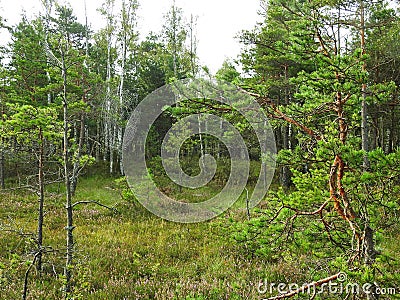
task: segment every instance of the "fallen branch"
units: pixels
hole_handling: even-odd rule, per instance
[[[286,299],[294,296],[307,290],[320,286],[325,283],[335,280],[340,276],[341,276],[342,272],[340,272],[336,274],[326,278],[318,280],[303,286],[295,290],[288,293],[268,298],[266,300]]]

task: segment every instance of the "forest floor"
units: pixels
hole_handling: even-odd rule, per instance
[[[181,224],[165,221],[151,214],[138,204],[123,200],[113,178],[98,176],[91,176],[80,179],[75,201],[86,200],[95,200],[116,209],[116,212],[93,204],[88,204],[78,207],[75,213],[75,266],[72,271],[74,275],[74,299],[262,299],[271,295],[262,293],[256,288],[261,287],[265,279],[269,282],[295,282],[302,284],[312,279],[331,275],[323,269],[311,271],[310,255],[304,253],[290,259],[275,261],[266,261],[258,257],[246,255],[239,245],[229,242],[222,227],[228,217],[247,218],[244,209],[235,208],[219,217],[207,222],[192,224]],[[1,237],[0,242],[0,299],[21,299],[25,272],[33,259],[34,239],[36,227],[37,197],[31,193],[17,191],[0,194]],[[65,250],[65,219],[64,196],[59,194],[58,185],[53,185],[47,189],[44,241],[48,251],[44,257],[44,272],[40,277],[33,267],[29,277],[28,299],[62,299],[63,269]],[[394,231],[388,233],[387,237],[379,247],[389,255],[396,257],[400,251],[400,234]],[[316,299],[341,299],[341,296],[327,295],[317,295]],[[310,295],[303,295],[307,300]]]

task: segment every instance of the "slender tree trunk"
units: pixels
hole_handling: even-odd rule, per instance
[[[369,162],[367,154],[368,150],[368,137],[369,139],[368,128],[366,94],[367,87],[366,83],[362,83],[362,92],[361,115],[361,120],[362,118],[361,127],[362,149],[364,152],[363,163],[363,167],[366,171],[369,167]],[[360,0],[360,27],[361,43],[362,55],[365,55],[365,19],[364,0]],[[362,67],[362,71],[365,72],[366,70],[366,64],[364,60]]]
[[[66,200],[67,222],[66,230],[67,232],[67,240],[66,245],[67,249],[66,256],[66,263],[64,271],[65,279],[65,298],[67,299],[71,290],[71,268],[73,260],[74,243],[73,232],[74,228],[73,223],[73,215],[72,198],[69,171],[69,161],[70,163],[69,150],[68,136],[69,126],[68,107],[67,92],[67,70],[65,60],[65,54],[62,50],[61,56],[62,62],[63,91],[63,141],[64,145],[63,150],[64,178],[65,177]]]
[[[199,132],[200,148],[201,160],[202,168],[205,169],[205,163],[204,159],[205,153],[203,140],[203,136],[201,132],[201,122],[199,114],[198,117],[198,128]]]
[[[221,145],[219,141],[217,141],[217,157],[218,159],[221,158]],[[221,133],[223,129],[223,121],[221,118],[219,126]]]
[[[0,187],[1,189],[5,189],[5,162],[4,149],[5,137],[3,136],[1,136],[0,141],[1,145],[0,143]],[[4,107],[3,100],[0,99],[1,106],[0,108],[1,120],[4,121]]]
[[[39,275],[42,270],[42,261],[43,239],[43,233],[44,211],[44,174],[43,170],[44,166],[44,141],[42,129],[39,129],[39,142],[40,144],[39,149],[38,172],[39,197],[38,223],[37,236],[38,251],[37,260],[37,268]]]
[[[106,136],[105,137],[106,143],[108,146],[109,157],[110,167],[110,174],[112,173],[114,156],[113,153],[114,149],[114,145],[112,141],[114,137],[112,125],[112,118],[111,87],[111,34],[112,36],[111,29],[111,24],[109,24],[108,40],[107,51],[107,82],[106,105],[106,119],[105,126],[106,124],[105,132]]]
[[[172,19],[173,25],[172,23],[173,37],[173,46],[173,69],[174,77],[177,78],[177,22],[176,11],[175,0],[174,0],[172,8]]]
[[[290,170],[288,166],[283,166],[282,169],[281,178],[281,182],[282,186],[286,189],[290,187],[290,181],[291,183],[290,174]],[[286,125],[285,125],[281,127],[282,133],[282,148],[285,149],[289,149],[289,127]]]
[[[196,74],[196,60],[197,44],[197,40],[194,32],[195,28],[195,23],[193,15],[191,13],[190,24],[190,49],[191,67],[192,75],[195,76]]]
[[[378,118],[374,117],[372,120],[373,125],[371,141],[373,143],[369,146],[371,146],[371,149],[376,149],[378,144],[378,140],[377,142],[378,136],[378,126],[379,122]]]
[[[267,158],[263,157],[260,157],[261,161],[261,169],[263,176],[263,187],[266,191],[267,187],[267,162],[264,160]],[[264,120],[264,127],[265,131],[263,135],[268,136],[269,132],[267,131],[268,125],[267,120]],[[262,149],[261,149],[264,153],[267,152],[266,146],[265,143],[261,143],[262,147]]]
[[[85,132],[85,117],[83,113],[82,113],[80,117],[80,122],[79,139],[77,151],[74,159],[75,159],[73,166],[72,174],[71,179],[71,196],[75,195],[78,179],[80,167],[80,160],[82,156],[82,152],[84,140]]]
[[[112,174],[114,173],[114,160],[115,144],[116,138],[117,126],[115,122],[114,123],[112,127],[110,139],[110,145],[109,154],[110,152],[109,159],[109,173]]]
[[[291,180],[290,175],[290,170],[288,166],[283,166],[282,169],[281,178],[281,182],[282,186],[286,189],[289,188]],[[289,129],[288,125],[284,125],[281,127],[282,133],[282,148],[286,150],[287,149],[289,149]],[[285,90],[285,100],[284,98],[285,105],[289,105],[289,96],[288,75],[288,65],[284,65]]]
[[[121,126],[120,126],[118,134],[118,141],[119,145],[118,150],[119,148],[118,154],[119,166],[120,170],[120,174],[123,175],[124,175],[123,163],[122,158],[123,146],[123,142],[124,128]]]
[[[85,63],[84,63],[87,68],[87,59],[89,56],[89,39],[88,24],[87,7],[86,0],[84,0],[84,4],[85,20]]]
[[[107,65],[106,92],[105,115],[105,143],[106,149],[109,154],[110,174],[112,173],[113,165],[112,167],[113,155],[113,145],[112,141],[113,137],[112,119],[111,86],[111,58],[112,36],[112,14],[114,2],[110,3],[110,4],[110,11],[108,16],[107,33],[108,37],[107,38]]]
[[[390,142],[390,152],[394,152],[396,148],[396,133],[395,135],[396,127],[396,109],[395,105],[390,105],[391,113],[391,119],[390,134],[390,138],[389,136]]]
[[[1,189],[5,189],[5,162],[3,149],[0,149],[0,187]]]
[[[52,3],[52,1],[47,0],[43,0],[42,2],[45,7],[46,13],[45,27],[44,29],[45,37],[44,37],[46,42],[44,43],[47,45],[48,36],[49,26],[50,14]],[[50,92],[48,92],[47,95],[47,100],[48,104],[51,104],[52,102],[52,96]],[[46,75],[48,83],[49,84],[51,84],[51,78],[50,74],[48,70],[46,70]],[[50,65],[48,59],[47,59],[46,63],[49,68]]]
[[[126,10],[125,1],[123,1],[122,4],[122,50],[121,69],[119,89],[119,106],[118,113],[119,117],[123,118],[122,113],[123,115],[124,103],[124,86],[125,74],[126,70],[125,69],[127,53],[127,44],[129,23],[130,13],[130,4],[127,12]],[[117,125],[118,129],[117,130],[117,139],[118,157],[120,172],[123,176],[122,153],[122,145],[123,129],[121,125]],[[111,166],[110,169],[111,171]]]
[[[96,125],[96,140],[95,144],[96,150],[95,154],[96,158],[96,162],[100,162],[100,156],[101,148],[100,135],[101,125],[100,120],[97,120]]]
[[[366,83],[362,83],[362,103],[361,114],[362,122],[361,126],[362,146],[362,150],[364,151],[363,166],[363,170],[368,170],[370,166],[367,153],[369,150],[368,140],[369,136],[368,132],[367,107],[366,99],[367,87]],[[369,221],[368,216],[362,216],[365,221],[362,239],[362,255],[364,259],[364,263],[368,265],[374,264],[375,257],[375,253],[373,238],[374,232],[370,225]],[[365,55],[365,15],[364,0],[360,0],[360,26],[361,44],[362,54]],[[367,294],[367,300],[374,300],[379,298],[379,295],[372,290],[372,292]],[[362,71],[365,72],[366,70],[366,64],[364,60],[362,67]]]
[[[385,124],[384,119],[382,116],[380,119],[380,145],[383,151],[385,150],[385,135],[384,130],[385,132]]]

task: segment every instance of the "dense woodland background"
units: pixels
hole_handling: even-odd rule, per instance
[[[11,41],[1,49],[0,116],[0,299],[257,299],[277,296],[276,290],[260,293],[259,282],[309,283],[316,280],[336,281],[340,271],[348,274],[345,283],[372,284],[371,294],[344,291],[332,295],[324,291],[311,299],[398,299],[400,294],[399,256],[400,172],[400,18],[398,1],[340,0],[264,0],[259,11],[264,20],[251,30],[237,33],[244,49],[240,56],[224,63],[215,75],[217,82],[230,82],[255,98],[270,120],[279,152],[275,177],[267,196],[256,209],[246,209],[246,201],[256,182],[262,161],[259,148],[246,121],[232,108],[208,99],[185,102],[182,106],[166,110],[153,125],[145,147],[149,173],[163,192],[182,201],[202,201],[219,192],[229,176],[230,164],[227,148],[210,135],[197,135],[187,141],[180,152],[183,169],[191,175],[199,172],[198,158],[207,152],[217,159],[218,170],[210,184],[194,191],[180,187],[167,178],[160,160],[160,145],[168,129],[180,119],[192,113],[206,112],[222,116],[234,124],[244,137],[249,148],[251,167],[247,189],[232,209],[209,222],[196,224],[178,224],[164,221],[146,211],[137,201],[125,182],[122,162],[122,142],[127,121],[137,104],[156,89],[175,80],[212,77],[207,67],[199,65],[197,56],[196,19],[173,5],[164,17],[162,31],[139,38],[136,0],[105,0],[99,11],[108,25],[95,33],[88,25],[79,23],[72,9],[53,0],[42,0],[43,13],[32,20],[22,15],[19,24],[9,24],[5,12],[1,19],[1,27],[11,33]],[[281,297],[311,298],[305,292]],[[378,294],[385,288],[386,295]]]

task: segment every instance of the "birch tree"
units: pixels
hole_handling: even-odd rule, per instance
[[[166,61],[166,75],[170,78],[181,79],[187,77],[191,72],[191,52],[187,50],[188,27],[184,19],[183,10],[176,6],[174,2],[170,9],[164,17],[164,23],[162,31],[162,37],[167,49],[168,58]],[[192,47],[192,51],[194,51],[194,36],[192,36],[193,40],[189,42],[193,43]]]
[[[101,14],[105,17],[107,24],[105,29],[103,30],[102,35],[106,42],[106,76],[105,80],[106,84],[106,90],[103,110],[104,140],[104,152],[108,153],[109,163],[109,170],[110,174],[113,172],[115,140],[116,132],[113,131],[116,129],[115,120],[113,114],[116,102],[113,98],[112,90],[113,78],[113,67],[115,62],[115,58],[113,54],[115,39],[114,33],[116,29],[116,15],[114,14],[115,0],[106,0],[106,1],[99,10]],[[103,159],[106,161],[107,155],[104,155]]]
[[[112,139],[117,141],[117,150],[118,155],[117,159],[119,162],[120,173],[123,174],[122,157],[122,140],[124,132],[124,123],[129,116],[124,115],[126,103],[125,83],[127,70],[126,64],[129,56],[134,56],[135,42],[137,41],[138,35],[136,28],[137,24],[137,15],[138,4],[137,0],[128,0],[127,2],[124,0],[122,1],[120,31],[118,37],[121,46],[118,52],[120,53],[119,87],[118,88],[119,108],[117,112],[118,123],[115,123],[114,135],[118,135]],[[110,158],[110,171],[112,174],[113,168],[113,160]],[[135,56],[131,58],[135,61]]]

